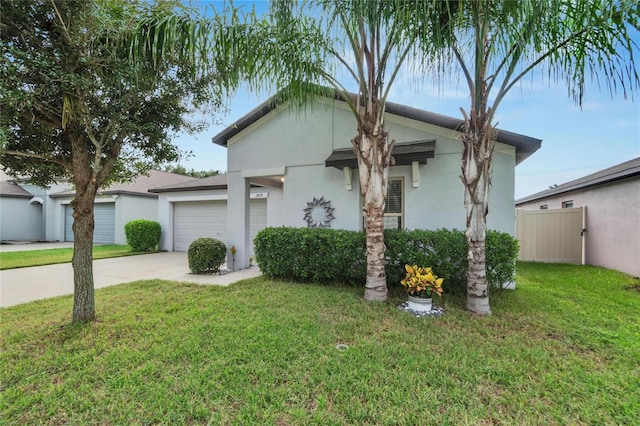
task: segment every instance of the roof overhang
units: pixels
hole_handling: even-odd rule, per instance
[[[392,152],[392,156],[395,161],[394,165],[398,166],[405,165],[411,165],[415,160],[420,164],[426,164],[429,158],[434,158],[436,142],[435,140],[423,140],[397,144],[395,145]],[[325,167],[334,167],[338,169],[350,168],[354,169],[358,168],[356,155],[352,148],[334,150],[330,156],[325,160]]]
[[[464,131],[464,120],[430,112],[415,108],[391,102],[386,102],[385,107],[386,113],[391,114],[425,123],[460,132]],[[229,140],[277,108],[278,105],[284,102],[280,94],[276,94],[255,108],[212,138],[212,142],[226,148]],[[535,152],[541,147],[541,140],[527,136],[495,128],[495,141],[514,147],[516,152],[516,164],[518,164]],[[333,95],[328,97],[338,101],[344,101],[341,92],[334,90]],[[348,96],[356,96],[349,92]]]

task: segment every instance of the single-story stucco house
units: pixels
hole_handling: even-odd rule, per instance
[[[516,200],[516,208],[527,210],[545,210],[586,207],[586,227],[584,232],[585,238],[586,263],[622,271],[640,277],[640,157],[638,157],[572,181],[552,187],[547,190]]]
[[[350,141],[356,134],[355,120],[346,104],[335,94],[334,98],[320,97],[304,111],[297,110],[289,103],[276,104],[273,98],[260,105],[214,137],[213,142],[227,148],[228,170],[226,175],[200,183],[195,182],[152,190],[159,194],[159,221],[165,231],[160,248],[164,250],[185,250],[191,237],[216,235],[229,246],[236,246],[236,267],[248,267],[253,236],[258,228],[266,226],[287,226],[302,227],[318,225],[349,230],[363,230],[362,206],[355,155]],[[410,229],[465,228],[465,210],[463,202],[463,186],[460,180],[462,144],[458,138],[464,121],[393,103],[387,103],[385,122],[390,138],[396,140],[394,151],[395,164],[390,170],[385,226]],[[514,191],[515,167],[540,147],[541,140],[501,130],[497,134],[488,227],[514,234]],[[196,223],[207,223],[218,228],[214,231],[198,231]]]
[[[76,194],[70,183],[57,184],[46,190],[32,185],[28,185],[28,181],[20,181],[12,180],[2,184],[1,214],[2,220],[1,239],[5,240],[73,241],[73,210],[70,204]],[[123,226],[131,220],[142,219],[158,221],[157,194],[147,191],[151,188],[195,180],[195,178],[162,171],[151,170],[145,175],[138,176],[133,182],[112,185],[98,192],[94,206],[95,220],[94,243],[104,243],[127,244]],[[28,211],[33,206],[40,206],[39,212]]]
[[[7,175],[0,168],[0,241],[47,241],[47,230],[54,225],[49,213],[55,210],[55,201],[50,198],[50,194],[71,189],[72,184],[64,180],[52,185],[47,189],[31,184],[28,178],[21,178],[15,179]]]

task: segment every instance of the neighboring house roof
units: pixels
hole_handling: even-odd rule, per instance
[[[0,196],[3,197],[26,198],[32,198],[33,195],[21,187],[13,181],[5,180],[7,181],[0,181]]]
[[[227,175],[225,174],[218,175],[202,178],[166,186],[149,189],[149,192],[155,193],[187,191],[196,190],[204,190],[227,189]]]
[[[25,198],[32,198],[33,195],[18,185],[12,177],[8,175],[0,168],[0,196],[4,197]]]
[[[160,187],[197,180],[197,178],[177,174],[173,173],[155,170],[151,170],[145,175],[138,176],[134,181],[126,183],[117,183],[98,191],[99,194],[108,195],[112,195],[121,194],[156,197],[156,195],[149,192],[150,189]],[[75,195],[75,190],[51,194],[52,198],[66,197]]]
[[[395,103],[386,102],[386,113],[457,131],[462,131],[464,126],[464,120],[442,115]],[[212,138],[212,142],[225,147],[230,139],[278,107],[278,95],[274,95],[218,134]],[[499,129],[496,129],[497,135],[495,140],[515,147],[516,151],[516,164],[518,164],[540,148],[542,140]],[[334,91],[333,99],[342,101],[340,92]]]
[[[520,199],[516,200],[516,205],[522,204],[527,202],[534,201],[569,192],[604,184],[635,176],[640,176],[640,157],[636,158],[583,177],[528,196]]]

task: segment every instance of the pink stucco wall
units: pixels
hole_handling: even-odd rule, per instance
[[[619,270],[640,277],[640,176],[635,176],[623,180],[570,192],[517,205],[517,208],[530,209],[538,209],[543,205],[547,205],[549,209],[562,208],[563,202],[573,200],[573,207],[587,206],[586,220],[587,224],[586,255],[586,260],[588,264]]]

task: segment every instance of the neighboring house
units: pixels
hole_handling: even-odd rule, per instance
[[[0,240],[5,241],[48,241],[47,230],[51,223],[49,215],[55,208],[55,203],[49,196],[50,194],[70,189],[72,184],[62,181],[46,189],[30,184],[28,178],[13,179],[0,170]]]
[[[124,225],[130,221],[138,219],[158,221],[158,212],[157,195],[147,191],[151,188],[196,180],[195,178],[162,171],[152,170],[145,175],[140,175],[133,182],[112,185],[107,188],[99,190],[95,198],[94,211],[95,218],[94,243],[105,243],[126,244],[126,237],[124,231]],[[51,214],[54,225],[52,230],[53,240],[66,241],[73,241],[73,209],[70,204],[75,195],[75,191],[68,191],[50,195],[57,205]]]
[[[12,180],[3,178],[0,193],[0,210],[1,224],[0,235],[3,240],[73,241],[73,210],[70,204],[76,194],[70,183],[57,184],[46,190],[29,184],[27,180]],[[158,220],[158,195],[147,192],[150,188],[197,180],[193,177],[152,170],[146,175],[139,176],[132,182],[112,185],[105,189],[99,190],[96,196],[94,208],[95,218],[94,243],[104,243],[127,244],[123,226],[128,222],[137,219]]]
[[[568,208],[586,207],[586,230],[585,237],[586,263],[622,271],[640,277],[640,157],[634,159],[532,195],[516,200],[516,208],[527,210],[546,210]]]
[[[168,250],[185,249],[177,240],[178,228],[193,220],[179,215],[180,202],[218,201],[217,218],[197,219],[223,222],[223,212],[226,207],[226,229],[222,239],[228,245],[237,247],[236,267],[248,267],[252,236],[257,225],[306,227],[312,224],[350,230],[363,230],[362,206],[356,161],[351,142],[356,133],[355,120],[345,102],[336,99],[318,98],[317,103],[304,112],[298,112],[287,104],[276,106],[272,100],[265,102],[213,138],[213,142],[228,148],[228,167],[226,187],[222,183],[215,189],[181,186],[173,188],[182,192],[161,192],[159,220],[165,229],[174,228],[163,237],[161,248]],[[462,144],[459,139],[463,121],[388,102],[385,122],[390,138],[397,141],[393,154],[395,161],[389,172],[389,188],[385,226],[410,229],[465,228],[465,210],[463,200],[463,186],[460,180]],[[514,234],[515,209],[513,204],[515,166],[541,147],[541,140],[505,131],[497,131],[493,168],[493,180],[488,227]],[[257,196],[262,200],[260,205],[255,201]]]

